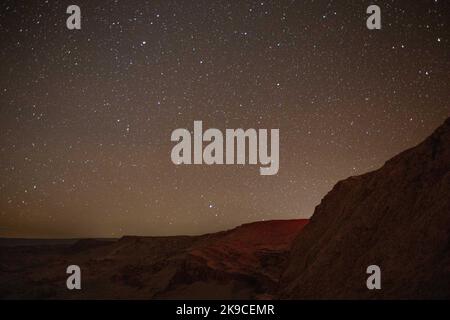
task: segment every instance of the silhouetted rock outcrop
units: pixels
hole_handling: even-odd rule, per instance
[[[324,197],[309,223],[294,242],[288,267],[280,282],[280,294],[281,298],[386,298],[450,298],[450,118],[445,123],[421,144],[394,157],[378,170],[341,181]],[[374,264],[381,267],[382,290],[368,290],[366,286],[366,267]]]

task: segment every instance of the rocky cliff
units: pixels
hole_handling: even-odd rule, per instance
[[[359,176],[351,177],[336,184],[317,207],[310,222],[295,240],[287,269],[283,274],[280,284],[280,297],[293,299],[360,298],[402,299],[413,298],[450,298],[450,118],[421,144],[394,157],[378,170]],[[374,264],[381,268],[381,290],[368,290],[366,284],[366,267]]]

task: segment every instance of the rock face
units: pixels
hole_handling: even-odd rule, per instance
[[[0,299],[54,299],[102,299],[106,298],[123,299],[193,299],[198,298],[207,299],[270,298],[274,294],[292,241],[309,220],[276,220],[246,224],[228,231],[198,236],[148,237],[135,237],[129,236],[116,240],[83,239],[74,243],[69,241],[35,241],[19,241],[19,246],[14,246],[13,240],[0,241]],[[70,291],[66,289],[66,267],[72,264],[80,265],[82,273],[82,290]]]
[[[296,239],[293,245],[288,266],[281,279],[279,293],[281,298],[296,299],[362,299],[389,299],[450,298],[450,118],[421,144],[394,157],[378,170],[359,176],[351,177],[336,184],[317,207],[310,222]],[[374,264],[381,268],[381,290],[368,290],[366,286],[366,267]]]

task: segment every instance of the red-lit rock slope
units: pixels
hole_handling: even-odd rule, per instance
[[[298,299],[325,298],[380,298],[385,299],[398,298],[402,299],[415,298],[450,298],[450,118],[421,144],[394,157],[378,170],[341,181],[327,194],[316,209],[311,221],[299,235],[293,246],[288,267],[281,280],[279,293],[282,298]],[[366,267],[373,264],[380,265],[382,290],[369,291],[366,286]]]
[[[103,241],[90,239],[80,240],[74,243],[57,241],[53,243],[49,241],[27,241],[25,246],[14,246],[14,240],[3,240],[6,245],[0,246],[0,298],[6,299],[27,298],[46,299],[50,298],[77,299],[101,299],[105,298],[128,299],[165,299],[169,298],[184,299],[202,298],[206,299],[271,298],[276,289],[278,280],[286,261],[288,251],[293,240],[308,220],[278,220],[246,224],[232,230],[199,236],[145,237],[124,237],[118,240]],[[70,291],[66,289],[66,267],[72,264],[80,265],[82,272],[82,290]]]

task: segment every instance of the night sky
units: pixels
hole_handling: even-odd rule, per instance
[[[196,234],[221,230],[252,221],[274,219],[308,218],[314,208],[338,180],[379,168],[390,157],[420,142],[450,115],[450,1],[292,1],[49,1],[1,1],[0,9],[0,237],[117,237],[125,234],[146,235]],[[202,120],[204,128],[253,128],[280,128],[280,168],[276,176],[260,176],[259,165],[206,165],[174,166],[169,154],[175,143],[170,141],[171,132],[178,127],[192,130],[194,120]],[[366,29],[366,8],[371,4],[379,4],[382,15],[382,30]],[[81,30],[68,30],[66,9],[71,3],[81,7]]]

